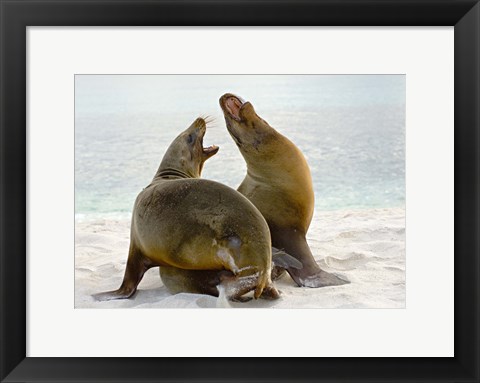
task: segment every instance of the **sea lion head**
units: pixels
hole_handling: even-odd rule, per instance
[[[169,172],[179,172],[184,174],[188,178],[199,178],[205,161],[217,153],[220,148],[214,144],[208,147],[203,147],[203,140],[206,130],[206,121],[202,118],[197,118],[187,129],[176,137],[167,150],[160,165],[159,174],[169,174]]]
[[[258,158],[270,152],[266,150],[269,145],[273,144],[278,134],[267,122],[257,115],[253,106],[250,102],[246,102],[239,97],[230,93],[226,93],[219,100],[225,119],[227,128],[230,134],[248,163],[252,157]]]

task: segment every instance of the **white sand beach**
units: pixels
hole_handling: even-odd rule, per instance
[[[405,212],[403,208],[379,209],[352,210],[316,212],[307,237],[314,256],[323,269],[347,278],[351,283],[347,285],[314,289],[297,287],[287,274],[274,283],[281,292],[281,299],[275,301],[253,300],[245,303],[227,302],[221,298],[185,293],[173,295],[168,292],[161,281],[158,268],[150,269],[145,275],[132,299],[103,302],[96,302],[90,295],[100,292],[118,288],[123,278],[129,245],[129,220],[90,220],[78,219],[75,228],[75,308],[213,308],[217,307],[264,308],[405,308]]]

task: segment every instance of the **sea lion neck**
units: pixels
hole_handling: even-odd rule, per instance
[[[154,180],[161,179],[180,179],[197,178],[180,170],[171,168],[160,168],[157,172],[154,177]]]
[[[297,166],[303,166],[303,156],[299,151],[291,142],[291,141],[273,128],[269,126],[267,133],[255,140],[253,145],[238,146],[247,166],[247,173],[253,177],[277,178],[278,169],[282,169],[282,173],[289,173],[294,172]],[[255,146],[258,139],[260,143],[258,147]]]
[[[178,146],[172,144],[165,154],[153,179],[178,179],[199,178],[201,171],[201,160],[195,161],[194,155],[188,151],[184,153],[184,152],[178,150]],[[199,164],[195,163],[199,161]],[[180,141],[177,137],[178,142]]]

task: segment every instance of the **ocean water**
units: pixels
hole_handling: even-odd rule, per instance
[[[403,207],[405,202],[405,75],[131,75],[76,75],[75,80],[75,212],[77,219],[89,217],[129,217],[137,194],[151,181],[167,148],[174,138],[199,116],[210,116],[214,120],[207,128],[203,146],[214,144],[220,146],[219,153],[206,162],[202,176],[236,188],[242,180],[246,171],[244,160],[228,133],[218,101],[222,94],[230,92],[252,102],[258,114],[273,127],[292,141],[302,150],[309,164],[314,184],[316,212],[326,210]]]

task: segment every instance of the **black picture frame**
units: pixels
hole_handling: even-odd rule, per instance
[[[2,382],[86,381],[161,382],[187,381],[264,382],[284,381],[309,382],[374,382],[479,382],[479,234],[478,230],[479,208],[479,178],[480,6],[477,0],[339,0],[335,1],[287,0],[238,1],[194,0],[171,1],[141,0],[102,1],[74,0],[0,0],[1,43],[0,104],[1,185],[0,204],[0,277],[1,287],[0,378]],[[454,26],[455,62],[455,144],[455,248],[454,260],[455,270],[455,337],[453,358],[149,358],[26,358],[26,194],[28,186],[26,180],[26,26],[65,26],[152,26],[157,25],[228,26],[300,26],[317,25],[334,26]],[[208,347],[224,347],[234,342],[219,334]],[[268,340],[264,350],[268,356]]]

